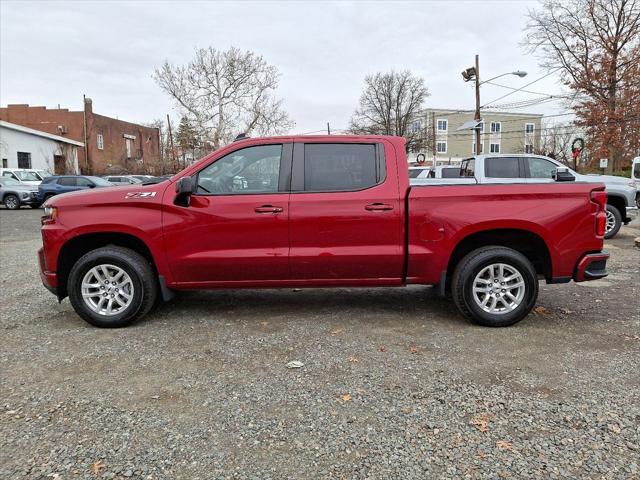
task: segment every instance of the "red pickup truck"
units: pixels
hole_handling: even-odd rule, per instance
[[[602,252],[606,215],[606,196],[603,185],[560,181],[552,184],[503,184],[410,186],[403,138],[384,136],[294,136],[239,140],[213,153],[173,177],[156,184],[115,187],[58,195],[46,202],[42,225],[43,248],[38,253],[43,284],[61,300],[68,295],[76,312],[89,323],[102,327],[122,327],[145,315],[158,299],[170,300],[175,291],[189,289],[307,287],[389,287],[413,284],[436,285],[440,293],[450,292],[461,314],[485,326],[508,326],[528,315],[537,300],[539,278],[551,283],[577,282],[605,277],[608,254]]]

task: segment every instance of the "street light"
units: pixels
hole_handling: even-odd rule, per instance
[[[467,82],[471,80],[475,80],[476,102],[475,119],[478,123],[475,128],[476,134],[476,154],[481,154],[480,124],[480,85],[482,84],[507,75],[515,75],[521,78],[526,76],[527,72],[519,70],[504,73],[496,76],[484,81],[480,81],[479,68],[479,55],[475,55],[475,66],[468,68],[462,72],[463,81]]]

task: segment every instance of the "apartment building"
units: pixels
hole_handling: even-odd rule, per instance
[[[466,123],[473,121],[475,114],[474,110],[430,109],[423,110],[419,118],[409,126],[410,133],[418,133],[428,140],[422,144],[425,146],[418,150],[409,152],[409,160],[414,162],[419,154],[423,154],[430,165],[435,157],[435,165],[456,163],[476,153],[476,132],[472,129],[458,129]],[[542,114],[482,111],[482,120],[480,126],[481,153],[532,153],[540,147]],[[435,132],[435,141],[432,140]]]

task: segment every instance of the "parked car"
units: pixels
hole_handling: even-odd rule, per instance
[[[91,189],[98,187],[106,187],[113,186],[113,184],[99,177],[92,176],[72,175],[61,175],[59,176],[51,176],[44,179],[38,188],[38,199],[40,203],[44,203],[53,196],[63,193]]]
[[[154,176],[150,175],[128,175],[131,177],[139,180],[144,183],[145,182],[149,180],[154,178]]]
[[[52,175],[49,171],[40,169],[41,170],[28,170],[31,172],[37,177],[41,180],[50,176],[52,176]]]
[[[580,282],[605,277],[608,254],[602,251],[606,220],[606,194],[602,183],[563,182],[526,184],[410,186],[403,137],[373,136],[303,136],[245,139],[231,143],[161,183],[124,188],[98,189],[51,198],[46,202],[42,225],[43,248],[38,252],[42,283],[61,300],[69,295],[73,308],[86,321],[100,327],[122,327],[145,315],[159,296],[168,301],[176,290],[194,289],[280,287],[384,287],[414,284],[437,285],[440,295],[450,290],[460,312],[481,325],[506,326],[518,322],[530,312],[537,299],[539,277],[550,283]],[[247,182],[235,182],[240,175]]]
[[[29,169],[0,168],[0,176],[7,178],[11,178],[17,181],[22,184],[27,185],[38,185],[41,183],[42,179]]]
[[[24,205],[28,205],[32,208],[38,208],[40,205],[37,198],[37,187],[35,186],[23,184],[12,178],[4,176],[0,176],[0,200],[8,210],[15,210]]]
[[[638,190],[636,194],[636,203],[638,208],[640,208],[640,156],[633,159],[632,164],[631,177],[634,181]]]
[[[607,222],[605,238],[609,239],[615,236],[623,224],[627,224],[637,216],[638,208],[636,204],[636,195],[637,191],[635,183],[629,179],[615,176],[599,175],[583,175],[576,172],[557,161],[544,156],[527,154],[488,154],[476,156],[463,160],[460,172],[461,178],[452,180],[446,179],[416,179],[411,183],[477,183],[481,184],[516,183],[551,183],[555,181],[553,177],[558,168],[565,170],[567,174],[562,178],[566,181],[591,182],[601,182],[605,184],[608,197],[607,202]]]
[[[106,180],[116,185],[127,185],[138,184],[142,183],[142,181],[132,176],[126,175],[108,175],[101,177]]]

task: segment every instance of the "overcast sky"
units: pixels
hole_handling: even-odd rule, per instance
[[[500,81],[517,88],[544,75],[535,58],[520,48],[527,9],[535,7],[537,2],[526,1],[358,2],[152,2],[81,1],[67,2],[0,1],[0,104],[19,103],[81,109],[83,93],[92,98],[95,112],[131,121],[145,121],[178,115],[172,103],[151,78],[152,71],[166,59],[173,63],[188,63],[196,47],[212,46],[221,50],[233,46],[254,51],[281,71],[281,82],[277,93],[296,125],[293,132],[302,133],[324,129],[327,121],[336,129],[345,128],[354,109],[366,74],[393,69],[409,69],[423,77],[430,91],[426,106],[448,108],[474,108],[473,84],[463,82],[459,73],[473,63],[475,53],[480,54],[482,78],[518,69],[529,72],[526,78],[507,76]],[[528,89],[551,94],[561,92],[557,79],[551,76],[531,85]],[[509,92],[489,85],[482,85],[482,104]],[[535,113],[556,113],[562,105],[552,103],[520,110]],[[524,100],[536,95],[517,93],[500,102]]]

